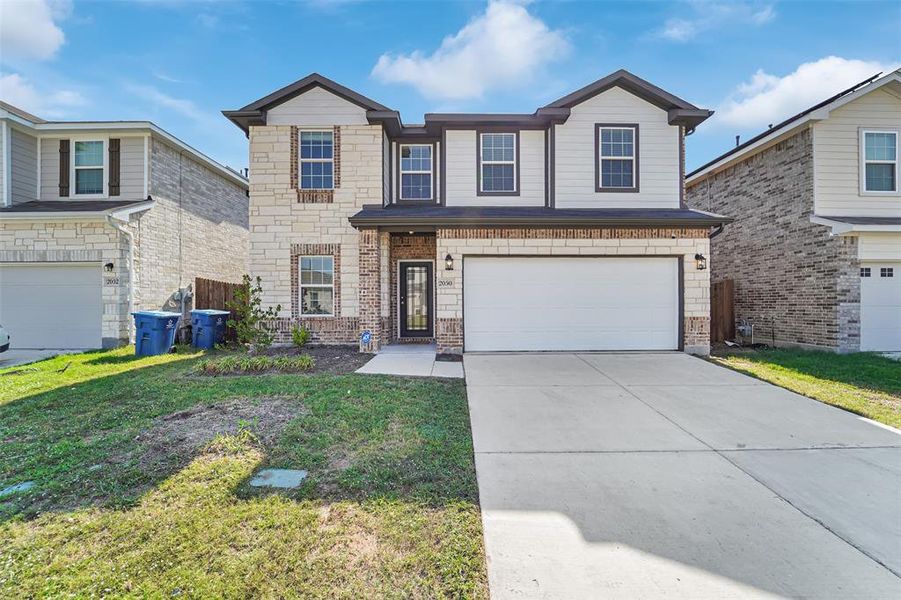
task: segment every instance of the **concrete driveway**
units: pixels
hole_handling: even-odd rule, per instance
[[[744,598],[781,597],[831,599],[901,597],[901,434],[832,407],[680,353],[582,354],[465,355],[465,366],[492,598]]]

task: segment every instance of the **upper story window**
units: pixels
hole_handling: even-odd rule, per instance
[[[863,192],[891,193],[898,192],[898,132],[892,131],[862,131],[862,140],[863,172]]]
[[[480,136],[479,193],[499,193],[512,194],[517,192],[516,159],[516,133],[482,133]]]
[[[415,145],[400,145],[400,200],[433,200],[432,169],[433,165],[432,146],[427,144],[419,144]]]
[[[301,315],[330,316],[334,315],[334,256],[299,256],[300,290]]]
[[[99,140],[87,140],[85,141],[74,141],[74,159],[73,163],[75,187],[74,194],[79,195],[102,195],[104,191],[104,142]]]
[[[334,143],[332,131],[300,131],[299,148],[300,188],[304,190],[330,190],[334,188]]]
[[[619,192],[638,192],[638,125],[607,125],[597,124],[596,129],[597,147],[597,191],[602,192],[608,191]]]

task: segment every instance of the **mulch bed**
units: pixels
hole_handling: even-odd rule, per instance
[[[315,363],[313,370],[308,372],[309,374],[324,373],[338,375],[352,373],[369,361],[374,355],[359,352],[356,346],[338,346],[308,345],[301,348],[295,347],[276,347],[265,350],[264,354],[271,356],[289,356],[305,354],[309,355],[314,359]]]

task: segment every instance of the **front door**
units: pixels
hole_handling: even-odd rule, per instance
[[[433,337],[433,264],[429,262],[411,262],[399,262],[399,274],[398,278],[399,292],[399,308],[400,338],[426,338]]]

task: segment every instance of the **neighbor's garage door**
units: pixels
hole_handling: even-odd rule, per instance
[[[636,258],[466,257],[464,261],[464,344],[467,351],[670,350],[678,348],[679,291],[677,258]]]
[[[101,344],[102,307],[101,298],[101,268],[99,264],[69,264],[23,263],[19,264],[1,263],[0,268],[0,322],[11,335],[11,348],[99,348]]]
[[[861,312],[860,319],[862,351],[901,351],[901,262],[861,262]]]

